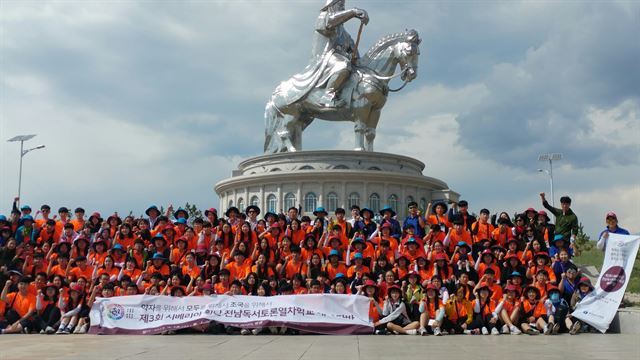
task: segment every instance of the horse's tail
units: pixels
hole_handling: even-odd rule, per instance
[[[277,133],[280,129],[282,125],[283,118],[279,110],[271,99],[266,105],[264,117],[265,119],[265,134],[264,153],[274,153],[279,152],[281,148],[280,139]]]

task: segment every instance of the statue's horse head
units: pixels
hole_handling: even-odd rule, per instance
[[[406,82],[414,80],[417,76],[418,63],[420,52],[419,47],[421,40],[416,30],[408,30],[404,32],[392,34],[384,37],[377,42],[361,59],[360,64],[374,71],[380,80],[389,80],[397,75],[391,76],[399,64],[401,73],[401,79]]]
[[[397,50],[399,53],[398,59],[403,73],[401,80],[409,82],[413,80],[417,77],[418,61],[420,53],[419,47],[421,40],[416,30],[410,30],[406,32],[406,41],[402,42],[397,45]]]

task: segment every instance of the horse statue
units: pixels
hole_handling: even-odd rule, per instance
[[[300,94],[300,79],[305,77],[297,75],[279,85],[275,90],[265,108],[265,140],[264,149],[265,153],[294,152],[302,149],[302,133],[315,118],[331,121],[347,121],[354,122],[355,140],[355,151],[373,151],[373,145],[382,108],[385,104],[389,92],[399,91],[409,82],[416,78],[418,66],[420,37],[416,30],[409,30],[389,35],[382,38],[362,57],[354,61],[352,68],[338,94],[336,106],[327,105],[323,100],[326,95],[326,86],[307,86],[308,90],[297,96],[291,94]],[[389,82],[399,76],[405,83],[398,89],[389,89]],[[400,71],[395,73],[399,65]]]

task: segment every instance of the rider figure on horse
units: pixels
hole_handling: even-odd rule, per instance
[[[351,19],[358,18],[366,25],[369,20],[367,11],[355,8],[345,11],[345,0],[327,0],[326,4],[322,9],[316,23],[314,40],[310,67],[314,67],[322,73],[314,75],[318,80],[314,87],[320,88],[326,85],[326,92],[320,100],[320,104],[327,107],[337,107],[345,105],[344,100],[340,100],[339,93],[352,71],[352,60],[359,57],[354,41],[342,25]]]

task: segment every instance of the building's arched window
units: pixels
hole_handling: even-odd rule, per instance
[[[314,170],[314,168],[312,166],[306,165],[301,167],[300,166],[299,170]]]
[[[260,202],[258,196],[255,196],[255,195],[251,197],[250,201],[250,205],[257,206],[259,207],[260,206],[259,204]]]
[[[380,171],[382,170],[378,167],[374,166],[370,167],[369,166],[368,170]]]
[[[317,196],[312,192],[310,192],[305,195],[304,200],[304,211],[309,213],[315,211],[315,210],[317,206]]]
[[[407,207],[409,203],[414,202],[415,202],[414,197],[410,195],[408,197],[407,195],[406,202]]]
[[[419,206],[422,211],[426,211],[427,203],[426,199],[421,197]],[[425,214],[426,217],[429,214]]]
[[[240,212],[244,212],[245,208],[244,204],[244,200],[243,198],[239,198],[237,202],[237,207],[239,208]]]
[[[231,198],[228,202],[228,208],[231,208],[232,207],[234,203],[232,199]]]
[[[279,168],[274,168],[269,171],[271,172],[278,172],[282,170]]]
[[[369,208],[376,214],[379,212],[380,208],[380,196],[376,193],[372,193],[369,197]]]
[[[357,192],[353,192],[349,195],[348,200],[348,205],[349,209],[353,206],[359,206],[360,204],[360,196]]]
[[[392,194],[388,197],[387,202],[388,206],[390,206],[393,210],[397,212],[398,210],[398,199],[397,195],[393,194]]]
[[[338,196],[335,192],[331,192],[327,194],[326,203],[326,210],[330,212],[333,212],[339,205],[338,206],[339,200]]]
[[[284,211],[288,211],[288,209],[292,207],[296,207],[297,209],[296,199],[296,195],[292,193],[287,193],[284,198]]]
[[[269,194],[267,198],[267,210],[270,212],[276,213],[277,211],[277,203],[278,203],[276,195],[272,194]]]
[[[335,169],[348,169],[350,168],[345,165],[338,165],[333,168]]]

